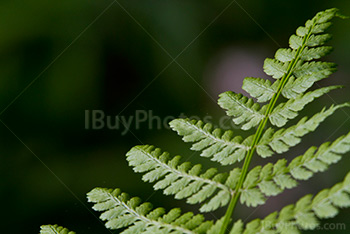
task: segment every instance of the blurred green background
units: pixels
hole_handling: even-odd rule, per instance
[[[243,78],[247,76],[267,77],[261,72],[264,58],[273,56],[279,46],[287,47],[290,34],[318,11],[332,7],[340,8],[344,14],[350,15],[350,2],[345,0],[320,1],[296,1],[258,0],[233,2],[229,1],[132,1],[101,1],[35,0],[31,1],[1,0],[0,5],[0,103],[1,119],[6,126],[1,124],[1,148],[0,179],[2,208],[1,217],[1,233],[38,233],[40,224],[57,223],[83,234],[98,233],[110,233],[96,218],[99,214],[91,210],[91,205],[86,202],[85,194],[95,187],[118,187],[132,195],[167,208],[181,206],[185,211],[195,208],[153,191],[152,185],[141,182],[141,175],[133,173],[126,163],[125,154],[132,146],[139,144],[153,144],[174,154],[181,154],[195,162],[201,162],[209,166],[216,165],[199,159],[177,135],[167,128],[151,129],[144,122],[138,130],[134,125],[127,134],[122,134],[122,130],[85,130],[85,110],[103,110],[107,115],[134,116],[136,110],[150,111],[162,119],[168,116],[213,116],[216,121],[225,114],[216,104],[218,93],[229,90],[239,92]],[[303,113],[309,115],[319,110],[325,105],[349,101],[350,47],[350,21],[337,20],[331,30],[335,38],[330,42],[336,49],[327,59],[339,63],[339,72],[320,84],[345,84],[345,89],[330,94],[333,100],[327,95],[308,107]],[[255,209],[237,208],[236,216],[248,221],[267,214],[297,200],[302,195],[316,192],[341,180],[349,170],[350,160],[347,153],[341,163],[334,165],[325,173],[321,173],[296,188],[268,201],[268,205]],[[338,110],[337,115],[328,119],[316,133],[305,138],[305,143],[282,157],[299,155],[311,144],[318,145],[327,140],[332,140],[350,130],[350,121],[345,122],[350,114]],[[349,209],[344,209],[338,217],[324,222],[345,223],[350,231]],[[349,233],[344,231],[317,231],[314,233]],[[220,210],[212,215],[222,215],[225,210]],[[178,59],[176,64],[169,55]],[[258,164],[265,162],[256,158]]]

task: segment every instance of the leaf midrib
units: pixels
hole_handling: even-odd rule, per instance
[[[226,191],[231,194],[234,192],[234,191],[227,186],[223,184],[213,181],[212,180],[203,178],[199,176],[193,176],[186,173],[184,173],[174,168],[173,168],[166,164],[162,162],[158,159],[152,156],[150,153],[143,149],[138,149],[140,150],[145,154],[152,160],[156,162],[157,164],[166,169],[170,172],[180,175],[180,177],[186,177],[194,181],[201,181],[208,184],[214,185],[214,186]]]

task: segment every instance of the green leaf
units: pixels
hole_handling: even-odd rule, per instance
[[[286,152],[292,147],[300,143],[302,137],[311,132],[316,130],[316,129],[324,120],[330,116],[337,110],[344,107],[350,107],[350,103],[346,103],[335,106],[332,105],[328,110],[324,109],[309,119],[305,117],[298,122],[297,124],[286,129],[281,129],[276,132],[271,128],[267,129],[261,139],[257,146],[257,153],[263,157],[269,157],[273,155],[274,151],[279,154]]]
[[[341,159],[341,155],[350,151],[350,133],[340,137],[332,143],[327,142],[323,144],[317,149],[316,147],[312,147],[306,151],[303,155],[295,158],[292,161],[288,167],[291,174],[294,178],[301,180],[305,180],[310,178],[313,174],[313,173],[326,170],[329,166],[329,165],[333,164],[337,162]]]
[[[148,145],[134,147],[127,154],[127,160],[135,172],[143,173],[143,180],[154,184],[155,190],[162,189],[165,195],[173,195],[177,199],[185,199],[190,204],[201,203],[200,212],[209,212],[230,204],[225,216],[214,222],[205,220],[202,214],[196,215],[190,212],[182,213],[179,208],[175,208],[166,213],[163,208],[154,209],[150,203],[142,203],[138,197],[131,198],[120,190],[96,188],[88,194],[88,201],[95,203],[93,209],[102,213],[100,217],[109,229],[123,229],[123,234],[154,233],[158,234],[169,233],[201,233],[212,234],[228,232],[227,228],[237,201],[252,207],[265,204],[268,196],[276,196],[285,190],[297,187],[297,180],[306,180],[318,172],[322,172],[341,159],[342,155],[350,151],[350,133],[332,142],[323,143],[320,147],[312,146],[303,154],[288,162],[285,158],[249,170],[252,157],[255,151],[264,158],[277,154],[285,153],[292,147],[300,143],[303,136],[313,131],[328,117],[341,107],[349,107],[349,103],[333,106],[318,113],[311,117],[301,117],[297,124],[286,128],[282,128],[290,120],[299,116],[299,111],[319,97],[341,86],[331,86],[309,91],[315,83],[330,76],[336,69],[336,64],[317,61],[331,52],[333,48],[324,44],[332,37],[324,31],[331,26],[330,20],[335,17],[343,18],[335,8],[318,13],[313,19],[309,20],[292,35],[289,40],[290,48],[278,49],[273,59],[267,58],[264,63],[264,72],[276,80],[272,81],[249,77],[243,81],[243,89],[249,93],[252,98],[231,92],[221,93],[218,103],[242,130],[248,130],[259,126],[254,134],[247,137],[235,136],[232,131],[225,131],[200,121],[185,119],[177,119],[169,123],[171,128],[183,137],[183,141],[192,143],[192,150],[199,151],[202,157],[206,157],[225,166],[245,160],[242,168],[235,168],[226,173],[218,173],[217,169],[211,168],[203,172],[201,164],[193,165],[189,162],[182,162],[180,156],[172,156],[168,153]],[[241,220],[235,221],[229,234],[272,233],[293,234],[303,230],[314,230],[319,224],[319,218],[334,218],[340,208],[350,207],[350,172],[343,182],[322,191],[314,197],[308,195],[299,200],[295,205],[286,206],[279,212],[273,212],[262,220],[256,219],[244,225]],[[267,128],[268,120],[274,126]],[[281,95],[288,100],[280,100]],[[70,231],[59,227],[66,233]],[[270,102],[261,106],[260,103]]]
[[[277,91],[278,85],[279,85],[279,81],[277,81],[272,84],[270,80],[260,79],[262,78],[256,78],[248,77],[244,79],[242,88],[252,96],[252,97],[257,98],[257,101],[261,103],[269,101]]]
[[[42,226],[41,227],[40,234],[75,234],[75,232],[70,231],[67,229],[63,227],[56,225],[44,225]]]
[[[209,212],[215,210],[228,204],[231,198],[230,193],[228,193],[225,191],[221,191],[215,195],[209,202],[203,205],[200,209],[201,212]]]
[[[317,61],[318,62],[312,61],[314,62],[307,62],[301,65],[297,66],[293,72],[294,76],[299,77],[301,77],[307,75],[311,75],[317,73],[321,71],[334,69],[338,66],[336,64],[327,62],[323,62]]]
[[[259,184],[259,188],[263,194],[265,194],[267,196],[275,196],[279,194],[283,191],[275,182],[271,181],[264,180],[266,181],[261,181]]]
[[[286,188],[290,189],[297,186],[296,180],[307,180],[315,173],[324,171],[332,164],[336,163],[341,159],[341,155],[350,151],[350,132],[346,135],[340,137],[332,143],[328,142],[322,144],[319,148],[315,147],[310,147],[303,155],[296,157],[287,165],[287,161],[284,159],[278,160],[275,164],[267,163],[264,167],[258,166],[251,170],[248,174],[244,184],[243,189],[250,188],[258,188],[265,196],[275,196],[283,192]],[[347,197],[339,195],[344,200],[344,205],[347,205]],[[342,205],[341,201],[338,206]]]
[[[243,220],[239,220],[235,222],[230,232],[230,234],[235,234],[242,233],[243,231],[243,225],[244,225],[242,221]]]
[[[141,203],[140,198],[130,198],[127,194],[123,193],[118,189],[112,189],[96,188],[87,194],[88,201],[94,203],[93,209],[103,212],[101,216],[102,220],[106,221],[106,228],[113,229],[127,228],[121,233],[125,234],[154,233],[184,233],[186,234],[205,233],[204,229],[208,229],[212,226],[212,221],[204,221],[204,217],[200,215],[195,216],[190,212],[181,215],[181,210],[177,208],[171,210],[166,214],[162,208],[153,209],[151,203]],[[106,203],[110,205],[105,206]]]
[[[282,91],[282,95],[286,98],[289,99],[294,99],[312,87],[312,85],[316,82],[326,78],[337,70],[336,69],[335,67],[327,67],[327,68],[304,75],[296,79],[295,77],[291,77],[286,84]]]
[[[236,168],[232,170],[231,169],[229,176],[226,181],[225,185],[226,185],[230,188],[234,190],[236,187],[239,181],[239,179],[241,174],[241,170],[240,168]]]
[[[319,46],[323,45],[331,39],[333,37],[329,34],[323,34],[319,35],[311,35],[308,39],[307,43],[305,44],[309,47],[312,47]]]
[[[132,166],[135,172],[144,173],[142,179],[147,182],[157,182],[154,186],[155,189],[163,189],[165,195],[175,195],[175,199],[182,199],[187,198],[187,203],[194,204],[200,203],[210,198],[200,209],[203,212],[208,212],[226,205],[229,201],[230,195],[234,191],[224,184],[228,176],[227,174],[218,174],[216,169],[212,168],[203,173],[202,172],[202,166],[198,164],[193,166],[188,162],[180,163],[180,156],[172,157],[167,152],[163,152],[158,148],[154,148],[153,146],[145,145],[133,147],[127,154],[127,159],[130,166]],[[221,200],[217,203],[218,196]]]
[[[311,91],[305,94],[299,95],[297,98],[288,100],[287,102],[279,104],[273,111],[269,117],[271,123],[277,127],[281,127],[285,125],[288,121],[289,120],[294,118],[298,116],[298,112],[302,110],[304,107],[315,99],[333,90],[342,87],[340,86],[329,86],[331,87],[326,87],[318,89],[314,91]]]
[[[290,37],[289,44],[292,49],[296,50],[303,46],[304,42],[303,44],[303,38],[296,35],[293,35]]]
[[[285,207],[279,212],[272,213],[262,220],[256,219],[248,223],[247,223],[244,228],[239,220],[237,224],[233,226],[231,233],[239,234],[244,233],[296,233],[300,233],[299,230],[315,230],[319,225],[318,218],[331,218],[338,214],[338,208],[343,208],[350,207],[350,201],[349,197],[350,187],[350,173],[348,173],[343,182],[337,184],[330,189],[326,189],[317,194],[313,199],[311,195],[307,195],[302,198],[294,205],[289,205]]]
[[[266,108],[260,108],[259,104],[254,102],[253,100],[246,97],[241,94],[237,94],[233,92],[229,91],[221,94],[218,96],[220,97],[218,103],[222,108],[227,110],[226,112],[228,116],[233,116],[233,122],[238,125],[243,123],[242,130],[248,130],[253,127],[256,127],[259,123],[264,117],[264,113]]]
[[[311,48],[306,48],[303,52],[302,57],[301,55],[301,60],[310,61],[315,59],[319,59],[331,53],[333,49],[332,47],[328,46],[321,46],[323,47]]]
[[[296,50],[286,49],[278,49],[275,55],[275,57],[278,61],[282,62],[286,63],[284,62],[289,62],[293,60],[293,58],[294,60],[297,54],[297,52]]]
[[[251,188],[253,189],[243,189],[241,192],[240,201],[242,204],[246,204],[248,206],[257,207],[255,206],[261,205],[265,203],[266,199],[260,190],[256,188]]]
[[[266,58],[264,64],[264,72],[268,75],[272,76],[273,78],[278,79],[282,78],[283,75],[287,73],[288,69],[289,63],[284,63],[274,59]]]
[[[328,9],[324,11],[319,12],[313,19],[317,24],[320,24],[328,22],[333,19],[333,18],[338,16],[339,17],[338,9],[336,8],[331,8],[333,9]]]
[[[257,183],[259,179],[259,175],[261,170],[261,166],[258,166],[254,168],[248,173],[243,185],[244,190],[245,189],[248,189],[256,186]]]
[[[223,224],[224,218],[224,217],[222,218],[217,220],[211,227],[208,231],[207,234],[215,234],[219,233]]]
[[[218,128],[214,129],[213,128],[212,124],[208,123],[205,124],[201,121],[185,119],[175,119],[169,123],[172,129],[177,132],[181,136],[183,136],[183,141],[188,142],[194,143],[191,149],[197,151],[202,151],[201,156],[206,157],[210,157],[212,161],[220,162],[223,165],[230,165],[238,161],[238,162],[244,159],[245,154],[250,148],[250,137],[244,140],[239,136],[234,136],[234,134],[231,130],[225,131]]]

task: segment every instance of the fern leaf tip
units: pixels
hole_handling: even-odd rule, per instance
[[[40,228],[40,234],[75,234],[75,232],[71,231],[70,231],[66,228],[60,226],[56,224],[54,225],[42,225]]]

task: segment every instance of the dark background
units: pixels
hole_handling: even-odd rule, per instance
[[[142,183],[140,174],[134,174],[125,159],[126,152],[133,146],[139,144],[153,144],[174,154],[181,154],[186,158],[212,166],[193,154],[175,133],[164,127],[160,129],[150,128],[143,122],[138,130],[133,126],[127,134],[122,135],[122,130],[85,130],[85,110],[103,110],[107,115],[134,116],[136,110],[152,111],[153,115],[163,119],[168,116],[213,116],[215,122],[225,114],[216,104],[218,94],[227,90],[239,92],[243,78],[247,76],[267,77],[261,72],[264,58],[273,56],[278,47],[288,47],[288,38],[296,29],[317,12],[332,7],[338,7],[345,14],[350,15],[350,2],[345,0],[319,1],[293,1],[261,0],[233,2],[229,1],[171,1],[167,0],[139,1],[100,1],[36,0],[32,1],[2,0],[0,4],[0,119],[5,124],[0,124],[1,150],[0,158],[1,188],[1,233],[38,233],[41,224],[57,223],[79,233],[110,233],[96,218],[99,214],[91,210],[85,194],[95,187],[118,187],[132,195],[167,208],[181,206],[186,211],[194,208],[152,189],[152,185]],[[324,106],[349,101],[350,47],[350,21],[337,20],[330,32],[335,36],[331,43],[336,49],[327,59],[339,63],[339,71],[320,85],[337,84],[346,85],[343,90],[333,92],[307,107],[303,113],[310,116]],[[267,214],[297,200],[301,196],[308,193],[315,193],[342,180],[349,169],[349,152],[339,164],[331,166],[327,173],[320,173],[307,182],[302,182],[300,186],[269,200],[267,205],[257,209],[246,208],[240,205],[235,216],[247,221]],[[318,145],[348,132],[350,127],[350,110],[340,111],[323,123],[317,132],[306,137],[304,144],[277,158],[301,155],[311,144]],[[335,218],[324,222],[345,223],[350,229],[349,209],[345,209]],[[316,231],[313,233],[348,233],[348,231]],[[220,210],[213,215],[222,215],[226,210]],[[266,163],[255,156],[256,163]],[[171,58],[177,57],[174,63]]]

